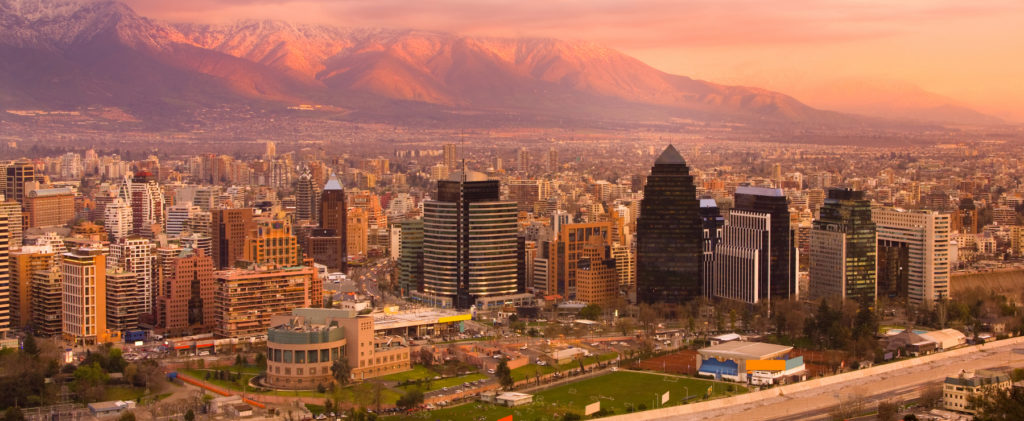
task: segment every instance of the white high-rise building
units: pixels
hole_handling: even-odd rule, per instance
[[[894,247],[908,249],[902,255],[907,256],[907,281],[906,290],[908,302],[912,304],[930,304],[941,298],[950,296],[950,214],[926,210],[910,210],[878,207],[872,209],[872,220],[876,224],[879,255],[886,249]],[[880,275],[879,289],[884,291],[886,279]]]
[[[132,226],[132,209],[121,197],[117,197],[110,203],[106,205],[104,212],[104,222],[105,228],[113,241],[117,241],[131,234]]]
[[[416,205],[412,196],[404,192],[398,194],[388,202],[386,213],[389,220],[396,222],[400,222],[412,211],[416,209]]]
[[[770,277],[768,252],[771,234],[771,217],[769,213],[732,210],[727,215],[722,231],[722,236],[716,245],[713,266],[714,270],[711,295],[756,305],[764,294],[759,289],[762,284],[761,280],[765,277]]]
[[[153,266],[155,258],[152,250],[154,245],[148,239],[137,236],[130,236],[110,245],[110,266],[118,268],[124,271],[135,273],[139,288],[142,294],[142,313],[151,313],[153,309],[153,299],[155,295],[153,277]]]
[[[612,250],[612,255],[615,260],[616,269],[618,273],[619,285],[631,287],[636,285],[636,261],[634,252],[629,244],[614,243]]]
[[[192,217],[201,211],[199,207],[189,202],[180,204],[174,205],[168,208],[165,232],[170,237],[179,236],[185,230],[186,222]]]
[[[164,224],[165,219],[164,210],[165,199],[161,188],[151,174],[143,172],[138,174],[133,178],[125,177],[119,187],[118,196],[126,202],[132,209],[132,232],[138,234],[151,234],[152,224]]]

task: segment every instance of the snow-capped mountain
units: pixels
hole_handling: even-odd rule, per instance
[[[136,15],[127,5],[113,1],[79,3],[67,0],[0,0],[0,92],[0,107],[116,105],[144,114],[201,104],[206,105],[243,101],[287,105],[313,103],[349,108],[419,106],[508,113],[588,116],[621,120],[674,117],[757,121],[846,121],[842,115],[813,109],[786,95],[757,88],[727,86],[664,73],[620,52],[596,44],[548,39],[503,39],[406,30],[351,29],[270,21],[244,21],[229,25],[167,24]]]

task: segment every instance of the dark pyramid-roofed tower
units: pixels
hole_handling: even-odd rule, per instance
[[[686,165],[685,160],[674,146],[670,144],[655,161],[655,166],[663,165]]]
[[[333,172],[321,192],[319,207],[319,223],[322,237],[335,237],[333,255],[339,262],[340,270],[345,271],[347,267],[347,208],[344,188]]]
[[[673,146],[669,145],[656,160],[647,181],[637,223],[637,297],[640,302],[651,303],[657,302],[680,303],[703,296],[703,236],[699,202],[696,196],[696,189],[684,159]]]

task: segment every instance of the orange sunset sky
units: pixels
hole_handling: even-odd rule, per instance
[[[863,96],[918,97],[921,102],[949,101],[1015,122],[1024,122],[1024,1],[872,0],[796,0],[774,1],[738,0],[517,0],[126,0],[141,15],[169,21],[222,23],[240,19],[271,19],[356,27],[414,28],[476,35],[546,37],[598,42],[620,50],[664,71],[722,83],[757,86],[788,93],[814,106],[832,108],[849,101],[869,101]],[[926,95],[917,88],[948,98]]]

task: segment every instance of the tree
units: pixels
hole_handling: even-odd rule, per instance
[[[357,409],[353,408],[348,413],[347,419],[351,421],[373,421],[377,419],[377,415],[369,412],[362,408]]]
[[[38,357],[40,353],[40,349],[38,345],[35,337],[30,332],[24,339],[22,351],[29,355],[34,357]]]
[[[261,352],[256,355],[255,359],[255,363],[257,367],[264,369],[266,368],[267,360],[266,355]]]
[[[602,313],[602,309],[598,305],[594,304],[588,304],[579,311],[578,316],[579,318],[589,320],[593,320],[595,321],[600,319]]]
[[[498,365],[495,371],[495,375],[496,375],[502,387],[507,389],[511,387],[514,383],[511,373],[511,371],[508,366],[507,361],[503,359]]]
[[[897,402],[889,401],[883,401],[878,404],[878,415],[877,417],[879,421],[895,421],[898,419],[899,409],[899,405]]]
[[[1018,419],[1020,414],[1024,414],[1024,392],[1014,389],[995,389],[976,394],[970,399],[970,404],[976,408],[977,413],[974,419],[978,421],[1003,420]]]
[[[104,391],[104,387],[109,377],[106,372],[102,369],[98,363],[94,362],[90,364],[79,366],[74,373],[74,378],[71,388],[77,395],[80,401],[87,403],[98,401],[103,395]]]
[[[348,384],[351,379],[351,370],[346,358],[340,358],[334,362],[331,367],[332,374],[334,378],[339,384],[344,385]]]
[[[17,407],[9,407],[4,413],[3,421],[24,421],[25,417],[22,410]]]
[[[624,336],[631,334],[635,327],[633,320],[629,318],[622,317],[617,320],[616,326]]]
[[[655,329],[656,323],[655,323],[658,318],[658,311],[651,305],[644,303],[640,305],[639,312],[639,320],[645,333],[649,335],[653,334]]]
[[[190,408],[191,409],[188,409],[184,416],[184,420],[187,421],[194,421],[195,419],[195,415],[194,411]]]
[[[929,409],[937,407],[941,401],[943,393],[942,389],[942,385],[930,385],[922,391],[919,401],[920,405]]]
[[[118,421],[136,421],[136,418],[134,413],[130,411],[124,413],[122,413],[118,419]]]
[[[406,391],[397,401],[396,405],[400,408],[407,410],[414,408],[423,403],[424,399],[423,392],[419,388],[413,387]]]

